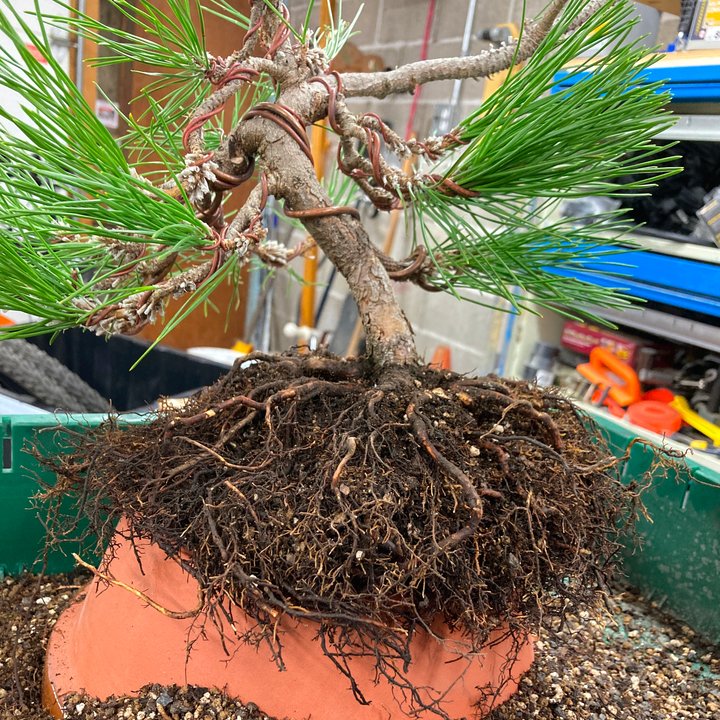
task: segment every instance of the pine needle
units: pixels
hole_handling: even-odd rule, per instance
[[[133,273],[110,288],[98,289],[98,285],[126,267],[113,259],[110,243],[141,243],[154,248],[143,259],[152,260],[167,254],[202,247],[208,240],[208,229],[191,210],[131,171],[118,144],[99,120],[49,51],[41,18],[41,35],[34,33],[8,0],[0,0],[6,9],[0,15],[0,84],[23,99],[23,114],[14,114],[0,106],[0,120],[4,130],[0,153],[0,254],[4,260],[0,285],[0,308],[24,311],[42,318],[38,323],[3,329],[3,336],[26,336],[49,330],[60,330],[82,324],[93,312],[148,289],[134,279]],[[42,63],[27,48],[28,42],[35,46],[44,58]]]
[[[632,5],[624,0],[608,1],[587,24],[569,32],[572,22],[586,4],[583,0],[571,0],[532,57],[474,112],[460,123],[458,130],[463,148],[449,168],[438,165],[429,171],[449,179],[478,196],[470,198],[450,194],[432,181],[417,188],[410,206],[415,217],[416,239],[423,241],[436,259],[440,287],[457,294],[462,288],[502,296],[514,310],[548,306],[574,316],[589,316],[583,306],[626,307],[631,298],[619,290],[623,280],[607,281],[618,269],[611,258],[624,251],[626,227],[615,213],[592,219],[569,219],[547,225],[561,199],[589,196],[614,196],[645,192],[660,180],[679,171],[668,164],[678,158],[660,158],[653,137],[674,123],[665,107],[670,99],[659,83],[643,83],[643,72],[656,60],[638,42],[622,45],[634,23]],[[604,286],[593,285],[567,276],[597,256]],[[539,197],[555,201],[542,204],[542,212],[533,209]],[[440,228],[440,233],[428,231],[430,226]]]

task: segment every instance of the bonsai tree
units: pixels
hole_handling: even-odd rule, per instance
[[[221,624],[231,600],[258,623],[253,641],[268,643],[282,665],[282,638],[275,633],[277,614],[316,621],[323,650],[364,701],[348,660],[366,654],[415,708],[437,709],[437,698],[419,693],[405,673],[412,633],[427,631],[436,616],[467,634],[477,650],[502,622],[522,635],[548,614],[560,615],[592,598],[605,577],[631,497],[612,474],[612,462],[565,398],[525,384],[494,378],[470,378],[422,367],[392,280],[461,296],[467,290],[500,295],[516,309],[552,308],[575,317],[593,317],[590,307],[626,307],[631,299],[617,290],[575,280],[569,271],[603,261],[609,276],[621,258],[620,238],[627,228],[617,211],[587,218],[547,219],[561,198],[640,193],[672,170],[656,157],[652,138],[671,123],[660,88],[637,81],[653,61],[638,44],[626,43],[633,10],[626,0],[552,0],[538,19],[525,21],[520,38],[470,57],[426,60],[383,72],[338,74],[331,64],[354,25],[337,17],[331,27],[312,32],[306,18],[292,19],[281,0],[254,0],[247,16],[224,0],[110,1],[136,24],[134,33],[112,29],[84,14],[46,17],[35,35],[8,0],[3,1],[0,83],[22,97],[24,113],[18,117],[4,110],[0,174],[0,307],[28,312],[39,319],[2,330],[2,337],[22,337],[80,326],[98,334],[133,333],[161,317],[168,298],[186,298],[162,332],[173,328],[251,261],[282,269],[309,248],[304,239],[290,248],[268,240],[262,214],[270,197],[281,203],[283,216],[301,224],[346,280],[359,309],[368,350],[364,358],[348,361],[323,354],[253,355],[179,411],[162,413],[150,425],[120,429],[114,421],[76,440],[75,453],[52,461],[60,479],[49,500],[80,490],[82,510],[105,541],[113,520],[126,515],[132,537],[149,538],[182,563],[201,584],[205,610]],[[127,117],[129,132],[117,143],[49,52],[47,25],[68,28],[106,47],[101,63],[134,62],[155,78],[144,94],[148,109]],[[446,135],[415,139],[398,136],[377,114],[350,112],[348,99],[390,98],[436,80],[485,77],[512,69],[502,87]],[[414,251],[404,259],[387,258],[374,244],[347,198],[349,182],[383,212],[401,208],[414,234]],[[316,178],[306,128],[325,120],[337,146],[336,172],[325,185]],[[225,58],[212,54],[212,41],[196,31],[203,12],[220,16],[238,39],[237,50]],[[239,190],[247,196],[237,213],[226,213],[226,200]],[[400,168],[407,156],[416,159],[409,172]]]

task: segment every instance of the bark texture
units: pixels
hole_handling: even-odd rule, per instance
[[[214,233],[215,256],[209,267],[208,276],[217,270],[230,252],[273,258],[274,250],[264,251],[260,245],[264,236],[260,216],[269,193],[284,201],[288,210],[296,213],[325,254],[347,281],[364,325],[368,354],[378,365],[417,363],[412,329],[397,301],[387,269],[393,263],[380,255],[357,218],[350,213],[326,211],[333,203],[316,178],[311,149],[305,133],[308,126],[326,117],[340,138],[339,167],[355,181],[377,207],[386,210],[397,207],[412,180],[409,174],[387,164],[380,151],[382,141],[399,157],[422,155],[435,159],[457,144],[456,130],[440,138],[406,140],[396,135],[373,113],[354,116],[343,102],[346,97],[372,96],[379,98],[413,91],[418,85],[441,80],[486,77],[531,58],[570,0],[552,0],[541,17],[526,24],[519,40],[471,57],[425,60],[384,73],[331,73],[326,57],[319,48],[294,46],[289,30],[278,17],[288,13],[282,2],[272,2],[278,11],[271,12],[264,0],[253,0],[251,22],[242,47],[228,58],[214,58],[210,79],[218,88],[193,114],[183,137],[191,169],[204,171],[206,178],[219,169],[221,183],[196,203]],[[263,74],[271,76],[277,90],[276,102],[262,102],[249,110],[216,153],[205,154],[203,126],[244,84],[253,82]],[[255,168],[261,175],[261,184],[251,193],[250,200],[229,226],[223,221],[222,193],[248,179]],[[420,277],[422,258],[412,257],[402,262],[393,277]],[[575,20],[574,27],[583,24],[609,0],[589,0]],[[285,262],[293,255],[285,252]],[[212,157],[212,167],[205,164]]]
[[[358,308],[365,332],[368,356],[377,364],[415,364],[418,360],[411,327],[397,300],[388,274],[372,242],[360,221],[349,215],[302,219],[304,226],[347,281]],[[237,127],[230,146],[232,161],[243,164],[247,153],[255,156],[261,171],[266,173],[273,194],[284,202],[289,210],[302,211],[331,206],[332,202],[316,177],[314,167],[293,139],[274,123],[262,118],[254,118]],[[282,102],[297,111],[311,111],[313,96],[306,85],[290,91]]]

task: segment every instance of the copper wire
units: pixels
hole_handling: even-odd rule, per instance
[[[431,175],[432,179],[439,182],[441,190],[467,198],[474,198],[479,197],[480,193],[465,188],[454,181],[447,177],[443,178],[436,175]]]
[[[292,210],[285,208],[284,212],[287,217],[301,219],[315,219],[319,218],[343,215],[345,214],[350,215],[356,219],[360,220],[360,214],[356,207],[349,206],[329,206],[325,207],[315,208],[304,210]]]
[[[247,168],[241,175],[232,175],[219,169],[213,169],[212,172],[215,175],[217,182],[212,184],[218,186],[223,185],[228,186],[221,189],[230,189],[238,186],[252,177],[255,169],[255,164],[254,159],[251,158]]]
[[[260,73],[252,68],[244,66],[239,63],[234,63],[228,68],[224,77],[217,84],[220,88],[232,81],[238,80],[246,82],[250,82],[260,76]]]
[[[313,163],[313,158],[308,138],[306,134],[304,125],[299,117],[295,112],[283,105],[277,103],[263,102],[253,107],[245,114],[245,118],[261,117],[274,122],[290,136],[294,139],[308,159]]]
[[[378,123],[379,127],[379,131],[387,144],[392,144],[392,139],[390,135],[390,129],[387,124],[383,122],[379,115],[373,112],[369,112],[361,115],[361,120],[364,118],[369,118],[373,119]]]
[[[280,8],[283,18],[283,22],[281,22],[276,31],[270,46],[269,45],[265,58],[274,58],[277,51],[284,43],[290,35],[290,28],[287,24],[289,20],[289,11],[283,3]]]
[[[198,130],[209,120],[220,113],[223,109],[222,103],[220,106],[212,110],[192,118],[188,123],[183,132],[182,139],[183,148],[184,148],[186,152],[190,152],[188,145],[190,135]]]
[[[322,84],[328,92],[328,108],[327,115],[331,128],[340,135],[342,135],[342,129],[337,121],[336,110],[336,102],[337,92],[325,78],[318,76],[310,79],[308,82],[314,82]]]
[[[259,30],[262,25],[265,17],[261,15],[258,21],[252,27],[247,30],[243,39],[243,46],[247,44],[248,40]]]
[[[368,153],[372,164],[375,182],[382,187],[386,186],[385,180],[383,176],[381,164],[381,147],[382,149],[380,134],[372,130],[366,131],[371,142],[368,148]]]
[[[414,252],[415,258],[408,266],[400,270],[388,272],[388,275],[391,279],[399,281],[408,279],[414,276],[422,267],[426,259],[428,254],[426,250],[423,246],[419,246]]]
[[[123,270],[120,270],[114,273],[109,277],[116,278],[124,276],[130,274],[137,266],[140,261],[147,253],[147,246],[148,245],[144,244],[141,251],[129,267]]]
[[[219,80],[210,82],[220,89],[232,81],[250,82],[260,75],[256,70],[235,63],[228,68],[224,76]],[[183,147],[187,153],[189,151],[188,143],[190,135],[200,129],[208,120],[217,115],[223,110],[225,102],[223,100],[218,107],[195,117],[191,118],[183,132],[182,139]],[[220,64],[214,57],[208,74],[211,79],[216,69]]]

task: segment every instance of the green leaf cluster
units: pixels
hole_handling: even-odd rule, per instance
[[[316,39],[317,45],[323,49],[328,60],[331,61],[338,55],[350,38],[357,34],[355,30],[355,26],[364,8],[364,3],[359,6],[352,20],[345,20],[343,16],[343,4],[342,0],[338,0],[335,14],[330,16],[330,27],[321,29]]]
[[[0,143],[0,255],[3,259],[3,272],[0,278],[0,308],[30,312],[43,318],[38,324],[8,330],[4,333],[34,334],[45,329],[58,330],[80,324],[90,314],[85,301],[107,305],[146,289],[133,282],[133,274],[115,288],[97,290],[97,285],[119,269],[108,252],[109,241],[143,243],[162,248],[147,256],[149,260],[168,252],[197,249],[207,242],[208,228],[194,216],[193,210],[131,172],[121,150],[51,54],[44,24],[37,36],[7,0],[0,0],[4,9],[0,14],[0,85],[17,94],[22,100],[22,113],[16,114],[0,107],[3,131]],[[37,59],[26,45],[32,43],[42,55],[44,63]]]
[[[153,78],[143,89],[141,97],[149,106],[136,118],[130,118],[128,124],[130,131],[123,145],[139,151],[138,162],[142,162],[153,149],[147,142],[148,136],[156,140],[160,139],[168,128],[175,126],[206,97],[208,89],[204,77],[209,68],[209,59],[205,46],[203,12],[198,0],[107,0],[115,9],[130,21],[133,30],[125,30],[109,26],[99,19],[72,9],[68,4],[58,3],[68,14],[46,16],[45,20],[50,25],[65,29],[101,47],[101,54],[88,62],[99,67],[129,62],[134,63],[134,71]],[[200,33],[194,21],[195,17],[199,23]]]
[[[98,66],[127,62],[133,62],[170,70],[187,78],[207,70],[208,64],[203,32],[198,33],[193,21],[193,9],[201,23],[202,18],[199,2],[191,0],[106,0],[134,24],[134,33],[109,27],[101,21],[66,4],[59,2],[60,6],[68,11],[68,15],[46,16],[48,23],[68,28],[109,51],[105,54],[93,59],[92,63]]]
[[[249,18],[224,0],[209,0],[206,6],[195,0],[107,0],[117,11],[131,21],[133,29],[128,31],[113,27],[85,13],[70,12],[70,6],[59,3],[70,14],[47,16],[48,24],[66,29],[100,46],[102,53],[89,62],[99,67],[132,61],[136,73],[152,78],[131,103],[131,107],[146,106],[140,113],[124,117],[129,132],[119,143],[130,156],[134,165],[156,164],[158,173],[171,169],[178,171],[182,166],[181,136],[185,120],[208,96],[212,88],[205,78],[211,64],[205,38],[205,12],[219,17],[240,30],[248,30]],[[269,99],[273,89],[268,82],[262,82],[236,99],[222,114],[213,119],[208,130],[208,149],[212,150],[222,140],[222,128],[237,120],[239,111],[256,91],[262,95],[256,102]]]
[[[674,123],[665,107],[670,99],[657,83],[642,83],[642,74],[655,60],[639,42],[626,42],[634,22],[632,4],[624,0],[612,0],[601,7],[588,23],[571,31],[572,22],[585,6],[584,0],[571,0],[529,61],[509,74],[502,86],[458,126],[462,149],[450,164],[430,168],[430,174],[440,174],[477,195],[469,198],[451,193],[433,181],[420,186],[411,200],[416,234],[437,258],[438,284],[454,292],[471,289],[504,297],[512,310],[533,308],[528,292],[536,305],[555,308],[572,315],[582,314],[582,305],[615,306],[628,305],[628,298],[616,289],[602,288],[556,274],[553,270],[571,270],[599,257],[610,275],[618,271],[616,259],[604,259],[622,252],[622,224],[616,212],[600,218],[548,222],[561,198],[642,193],[659,180],[677,171],[667,163],[675,158],[660,158],[652,138]],[[551,199],[537,207],[537,198]]]

